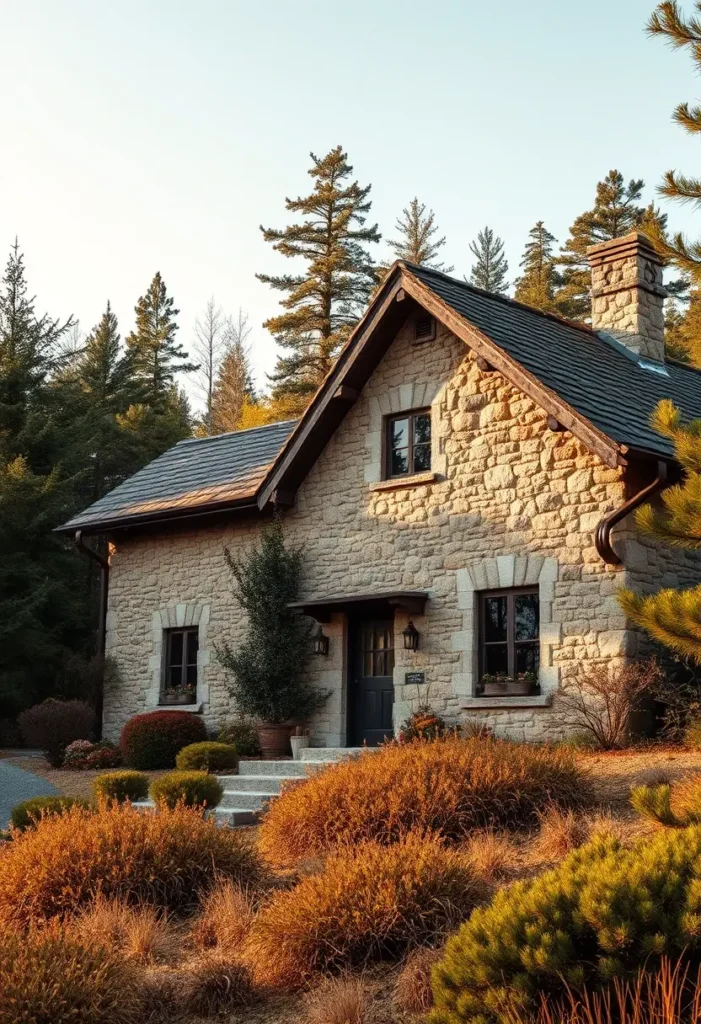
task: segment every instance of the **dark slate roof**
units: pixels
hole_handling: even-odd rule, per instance
[[[112,522],[128,523],[130,517],[134,519],[223,502],[232,502],[254,497],[260,483],[297,422],[287,421],[256,428],[203,438],[183,440],[61,527],[62,531],[99,526],[106,527]]]
[[[651,429],[649,423],[652,410],[661,399],[670,399],[680,407],[686,419],[701,418],[701,372],[672,362],[664,363],[668,376],[642,367],[634,356],[614,341],[605,340],[593,331],[541,313],[514,301],[496,296],[426,268],[407,263],[408,269],[446,303],[481,331],[612,440],[638,450],[665,456],[673,455],[673,443]]]

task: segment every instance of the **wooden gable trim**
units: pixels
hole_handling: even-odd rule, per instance
[[[594,425],[509,355],[487,336],[453,309],[406,269],[403,269],[401,280],[403,289],[447,328],[475,352],[476,356],[492,369],[496,369],[511,383],[531,398],[563,428],[568,430],[580,440],[610,468],[625,464],[621,447],[597,429]]]
[[[278,456],[258,493],[258,505],[261,509],[274,499],[275,491],[289,495],[295,490],[295,482],[289,480],[297,463],[301,464],[301,479],[313,464],[328,438],[340,423],[389,345],[372,345],[378,341],[378,329],[385,318],[396,317],[398,309],[403,320],[416,303],[430,313],[474,352],[481,365],[497,371],[539,405],[563,429],[569,430],[611,469],[625,464],[625,449],[615,443],[478,329],[442,300],[398,261],[390,270],[381,290],[353,332],[337,361]],[[318,451],[310,451],[310,441],[321,432],[325,436],[317,441]]]
[[[294,462],[301,457],[311,435],[318,429],[325,414],[329,417],[329,407],[333,405],[338,411],[333,417],[336,422],[333,429],[338,425],[368,379],[369,374],[358,372],[358,365],[368,353],[368,344],[388,312],[393,308],[401,311],[406,305],[398,271],[401,266],[397,261],[391,268],[379,293],[354,330],[335,364],[284,446],[257,495],[260,509],[273,499],[273,494],[281,485]]]

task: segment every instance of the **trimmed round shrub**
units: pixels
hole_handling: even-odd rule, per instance
[[[96,799],[119,802],[144,800],[148,797],[149,783],[148,776],[141,772],[130,770],[125,770],[103,774],[97,777],[93,783],[93,791]]]
[[[292,891],[277,892],[254,920],[243,953],[259,982],[294,988],[311,979],[316,973],[359,967],[373,961],[399,959],[415,946],[434,943],[466,917],[476,904],[479,888],[465,859],[442,845],[438,839],[412,836],[390,847],[367,843],[331,854],[321,873],[304,878]]]
[[[662,956],[698,955],[701,917],[701,825],[687,829],[663,831],[625,851],[614,838],[598,838],[570,854],[558,867],[531,881],[522,881],[498,891],[489,907],[475,910],[468,922],[447,943],[445,955],[433,971],[434,1024],[460,1024],[464,1022],[511,1021],[515,1011],[528,1015],[537,1009],[541,996],[562,996],[567,990],[603,986],[616,977],[625,977],[645,964],[652,970]]]
[[[447,840],[460,840],[476,828],[522,828],[537,824],[539,812],[548,804],[577,807],[587,801],[589,785],[570,751],[491,740],[463,740],[452,736],[448,739],[388,746],[332,766],[302,782],[288,787],[271,805],[263,821],[260,836],[261,849],[274,862],[288,864],[301,857],[319,855],[339,844],[351,844],[368,840],[390,843],[415,830],[438,832]]]
[[[214,772],[221,770],[229,770],[238,768],[238,758],[235,746],[220,742],[206,741],[187,745],[177,755],[175,761],[177,769],[187,771],[200,770]]]
[[[39,928],[33,927],[22,933],[5,928],[0,928],[0,1024],[131,1024],[137,1024],[144,1019],[137,968],[114,951],[101,944],[83,941],[59,925]]]
[[[206,728],[202,719],[191,712],[173,711],[158,711],[135,716],[126,723],[122,730],[120,741],[120,747],[124,763],[129,767],[142,770],[155,770],[174,768],[176,755],[184,746],[206,740]]]
[[[172,809],[180,803],[191,808],[206,806],[211,809],[217,806],[222,798],[224,790],[217,778],[203,771],[174,771],[153,781],[150,788],[150,795],[153,801],[160,806],[164,805]]]
[[[259,757],[262,753],[259,738],[255,726],[246,721],[238,721],[224,724],[220,729],[217,736],[218,742],[234,745],[239,757]]]
[[[0,877],[0,921],[28,922],[73,914],[100,895],[108,899],[117,896],[137,905],[141,901],[155,906],[180,911],[196,907],[199,895],[206,893],[221,875],[244,886],[257,884],[262,878],[261,865],[247,836],[239,831],[219,828],[198,811],[183,807],[140,812],[127,804],[114,804],[93,811],[72,807],[60,816],[41,819],[34,828],[16,836],[3,850]]]
[[[11,822],[14,827],[22,831],[36,824],[42,817],[64,813],[67,809],[73,806],[87,807],[87,801],[67,796],[38,796],[22,802],[13,808],[11,814]]]
[[[112,744],[108,742],[93,743],[87,740],[77,740],[67,746],[64,754],[62,766],[64,769],[81,770],[90,770],[117,767],[121,762],[121,756],[119,750]]]
[[[75,740],[90,738],[96,726],[96,715],[92,706],[85,701],[77,700],[59,700],[50,698],[20,713],[17,721],[25,743],[29,747],[41,748],[52,767],[61,767],[66,747]]]

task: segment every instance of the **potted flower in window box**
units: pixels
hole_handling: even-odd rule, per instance
[[[536,688],[537,676],[535,672],[529,671],[512,676],[503,674],[483,674],[481,681],[481,688],[480,695],[487,696],[523,696],[532,694]]]
[[[317,689],[308,678],[307,668],[313,646],[311,621],[290,611],[289,605],[298,597],[304,556],[301,548],[286,548],[281,523],[277,518],[263,533],[260,548],[252,550],[244,559],[235,559],[226,548],[225,557],[235,582],[234,595],[248,615],[248,632],[235,650],[228,643],[217,648],[217,657],[232,677],[231,691],[239,712],[251,716],[259,723],[256,727],[264,757],[289,756],[291,752],[290,737],[295,723],[303,722],[324,704],[330,692]]]
[[[179,686],[181,687],[167,688],[163,691],[162,703],[168,705],[183,705],[195,703],[196,696],[195,687],[192,685]]]

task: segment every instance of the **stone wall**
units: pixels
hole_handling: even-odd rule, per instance
[[[569,433],[549,431],[546,414],[496,372],[481,372],[464,344],[439,326],[436,339],[417,346],[409,323],[401,331],[297,493],[295,505],[284,518],[290,542],[304,544],[307,569],[302,598],[317,598],[398,588],[430,592],[424,616],[413,618],[422,638],[417,653],[396,646],[395,721],[400,721],[423,699],[452,720],[474,718],[517,738],[540,739],[557,733],[549,701],[582,661],[620,658],[630,640],[614,594],[625,574],[603,563],[594,547],[593,532],[601,517],[625,499],[621,472],[607,468]],[[114,738],[127,717],[152,707],[159,656],[158,620],[167,609],[206,608],[206,635],[201,654],[198,700],[210,725],[233,713],[226,678],[214,654],[214,644],[240,637],[243,619],[232,595],[222,548],[241,553],[257,539],[259,522],[136,537],[118,543],[113,555],[108,620],[108,651],[119,663],[123,682],[105,697],[105,732]],[[474,594],[486,582],[522,579],[540,587],[543,631],[541,642],[541,697],[489,700],[475,698]],[[383,416],[427,404],[431,405],[433,434],[432,475],[401,483],[381,481]],[[329,658],[314,657],[310,671],[318,683],[334,693],[313,724],[313,743],[332,746],[345,744],[346,658],[347,620],[339,614],[324,629],[331,638]],[[424,671],[425,686],[404,686],[406,671]],[[398,612],[394,633],[398,638],[408,619]]]

